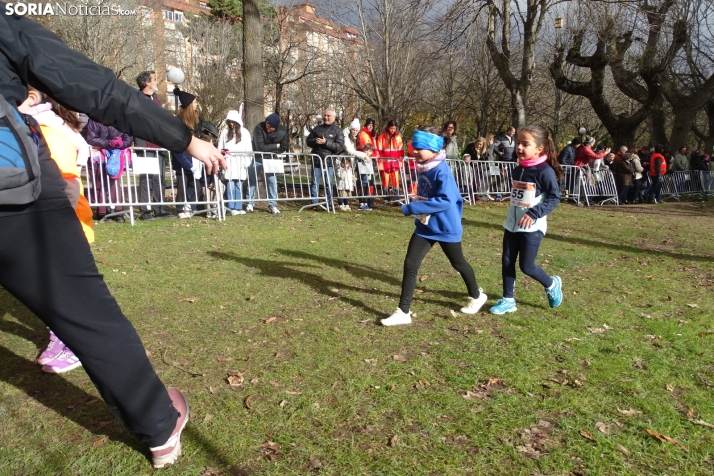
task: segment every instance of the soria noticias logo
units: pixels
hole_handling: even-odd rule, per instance
[[[118,5],[114,4],[108,5],[101,2],[91,3],[88,2],[76,4],[64,2],[42,3],[19,2],[17,3],[6,3],[5,8],[5,15],[17,15],[22,16],[31,15],[40,16],[55,15],[78,16],[136,16],[136,10],[125,9]]]

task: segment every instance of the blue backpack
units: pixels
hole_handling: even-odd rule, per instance
[[[22,205],[34,202],[39,196],[41,191],[40,178],[38,135],[25,122],[17,109],[8,103],[0,93],[0,205]]]

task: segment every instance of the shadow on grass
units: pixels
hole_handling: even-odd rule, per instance
[[[581,244],[592,247],[610,249],[622,253],[628,252],[641,255],[651,256],[654,254],[666,256],[674,259],[709,262],[714,260],[714,256],[684,254],[661,250],[658,251],[638,248],[625,244],[604,243],[597,241],[584,238],[568,237],[563,236],[550,232],[546,235],[546,239],[554,240],[569,244]],[[463,219],[462,224],[482,228],[503,231],[502,225],[495,224],[468,219]]]
[[[319,271],[323,266],[306,264],[298,261],[275,261],[237,256],[230,253],[210,251],[209,256],[219,259],[233,261],[248,267],[259,269],[263,275],[277,278],[294,280],[310,286],[318,293],[331,298],[337,298],[350,305],[361,309],[369,314],[376,315],[375,319],[385,316],[385,310],[375,308],[363,301],[344,295],[343,292],[349,291],[399,299],[399,294],[386,291],[384,289],[352,285],[343,281],[327,280]],[[401,281],[377,269],[340,260],[323,258],[320,256],[293,250],[279,250],[281,253],[301,258],[312,259],[322,264],[344,269],[362,280],[367,278],[385,281],[389,284],[401,287]],[[422,302],[444,306],[452,305],[452,302],[418,296],[415,298]],[[430,290],[430,293],[438,294],[447,297],[465,298],[466,293],[458,293],[447,291]],[[306,268],[317,269],[317,273],[307,272]]]
[[[96,435],[105,435],[114,441],[120,442],[135,450],[148,455],[147,448],[136,439],[125,429],[114,422],[118,421],[105,404],[95,406],[85,409],[86,405],[99,399],[57,375],[52,375],[41,372],[39,365],[31,361],[21,357],[4,347],[0,347],[0,380],[5,382],[24,392],[29,396],[49,409],[70,420]]]

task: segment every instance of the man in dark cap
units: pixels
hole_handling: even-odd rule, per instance
[[[578,150],[582,145],[581,138],[576,137],[559,153],[558,160],[561,165],[574,165],[575,158]]]
[[[254,130],[252,140],[254,152],[264,152],[274,154],[281,154],[287,152],[288,148],[288,136],[286,128],[280,124],[280,118],[277,114],[273,113],[266,117],[265,121],[258,124]],[[256,154],[255,159],[248,169],[249,195],[249,201],[246,207],[246,212],[254,212],[254,207],[255,191],[256,185],[259,175],[263,173],[263,159],[270,159],[271,155]],[[275,215],[279,213],[275,199],[277,198],[277,180],[274,173],[264,173],[265,179],[267,185],[269,202],[268,207],[270,213]]]
[[[76,354],[99,393],[122,423],[139,439],[150,447],[153,466],[161,468],[176,462],[181,453],[181,434],[188,420],[188,403],[178,389],[166,389],[154,371],[139,336],[112,296],[98,270],[80,224],[64,190],[65,183],[36,122],[26,115],[17,131],[19,140],[36,138],[37,148],[22,152],[30,163],[39,164],[39,185],[35,195],[23,201],[10,201],[4,192],[9,190],[5,172],[0,175],[0,213],[0,286],[29,308]],[[110,69],[100,66],[68,47],[55,35],[33,20],[17,15],[1,15],[0,20],[0,104],[14,116],[27,95],[29,82],[64,106],[91,115],[92,119],[175,152],[186,151],[204,163],[208,172],[227,165],[216,147],[191,136],[190,130],[178,119],[117,78]],[[0,143],[0,155],[12,154],[12,147]],[[21,358],[6,350],[0,356],[4,360]],[[0,160],[0,169],[7,166]],[[0,11],[6,8],[0,1]]]

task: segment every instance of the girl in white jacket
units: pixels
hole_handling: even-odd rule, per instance
[[[222,172],[222,178],[227,181],[225,200],[229,213],[233,216],[247,213],[243,209],[243,183],[247,178],[247,169],[253,161],[251,136],[248,130],[244,127],[239,113],[235,110],[229,110],[225,121],[227,126],[222,130],[219,139],[218,148],[224,154],[229,168]]]

